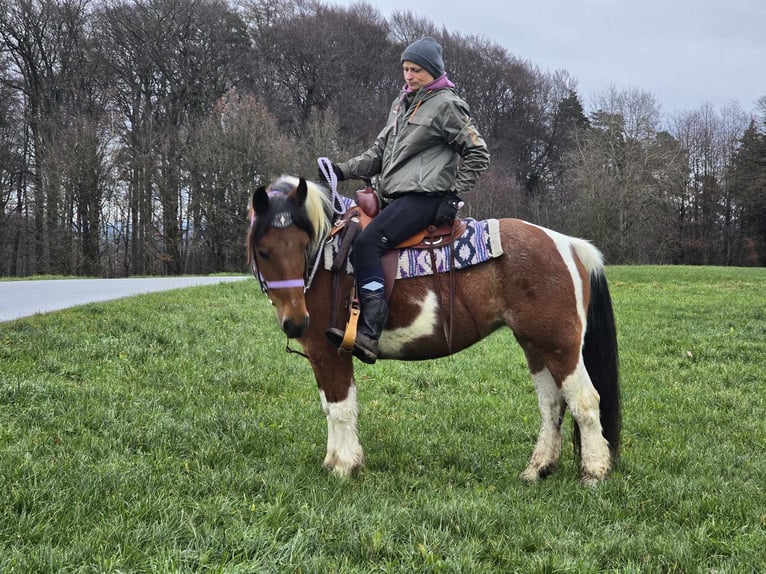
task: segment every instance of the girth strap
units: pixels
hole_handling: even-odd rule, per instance
[[[439,275],[436,271],[436,259],[433,245],[429,246],[429,251],[434,279],[438,298],[443,330],[448,349],[448,353],[452,354],[452,349],[455,297],[455,256],[454,243],[455,239],[454,237],[449,240],[450,252],[449,281],[448,300],[449,312],[445,313],[444,307],[442,304],[443,299],[442,294],[441,283]]]

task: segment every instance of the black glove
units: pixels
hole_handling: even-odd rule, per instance
[[[446,225],[452,223],[458,211],[462,204],[462,200],[457,196],[453,194],[446,194],[443,198],[435,216],[433,224],[437,226]]]
[[[331,167],[338,181],[344,181],[344,177],[343,173],[339,167],[335,164],[331,162]],[[318,168],[318,173],[319,181],[329,184],[321,168]]]

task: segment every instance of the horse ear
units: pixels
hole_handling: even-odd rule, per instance
[[[256,189],[253,195],[252,201],[252,205],[254,210],[257,215],[260,215],[267,211],[269,204],[269,199],[266,190],[265,186],[261,186]]]
[[[301,207],[305,203],[307,196],[307,183],[305,179],[301,177],[299,181],[298,185],[294,191],[290,193],[289,197],[297,207]]]

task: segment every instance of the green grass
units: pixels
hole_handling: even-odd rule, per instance
[[[659,267],[609,267],[620,341],[624,415],[623,455],[619,469],[596,489],[581,488],[571,447],[567,443],[558,473],[532,486],[517,478],[530,456],[539,424],[536,401],[522,355],[507,330],[458,355],[424,363],[385,362],[356,369],[361,403],[360,428],[367,464],[355,480],[339,480],[321,470],[326,429],[310,367],[303,358],[287,354],[271,308],[254,281],[168,292],[78,308],[0,325],[0,572],[738,572],[766,570],[766,269]]]

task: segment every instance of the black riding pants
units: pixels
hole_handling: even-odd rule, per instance
[[[354,242],[353,260],[362,299],[364,299],[365,291],[369,293],[382,291],[384,285],[381,258],[384,253],[434,222],[444,197],[414,193],[395,199],[371,221]]]

